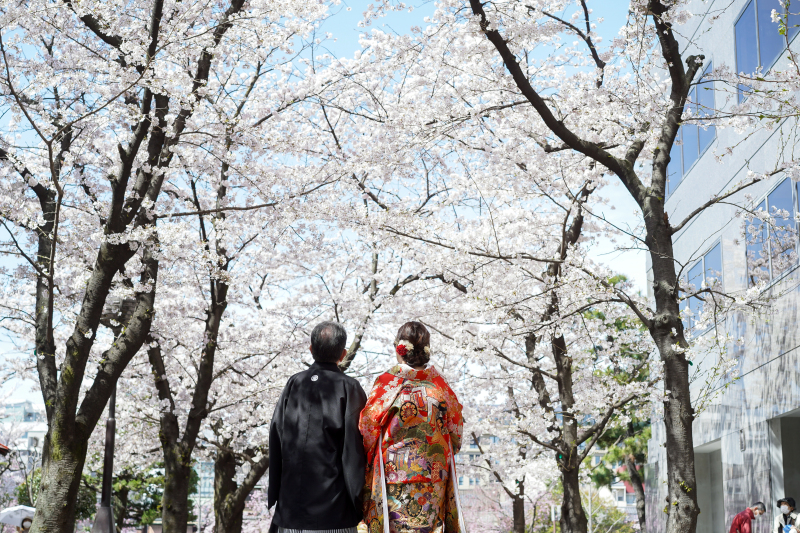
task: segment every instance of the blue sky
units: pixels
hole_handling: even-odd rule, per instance
[[[369,28],[359,28],[358,24],[364,11],[371,2],[366,0],[343,0],[341,5],[333,8],[335,14],[323,25],[322,30],[332,33],[337,42],[329,44],[329,48],[337,57],[350,57],[359,48],[358,36]],[[629,0],[588,0],[587,5],[592,11],[592,18],[603,18],[604,22],[598,26],[598,32],[605,43],[614,37],[626,22],[629,4]],[[374,22],[371,27],[402,34],[408,32],[412,26],[424,26],[424,17],[434,14],[434,3],[429,0],[406,0],[406,5],[413,8],[412,12],[393,12],[383,19]]]

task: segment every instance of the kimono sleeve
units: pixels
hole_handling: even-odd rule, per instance
[[[359,426],[363,439],[367,463],[371,466],[375,458],[382,431],[382,423],[397,394],[401,380],[389,374],[384,374],[376,379],[365,406],[361,413]]]
[[[445,384],[447,392],[447,402],[448,406],[446,423],[448,432],[450,436],[450,441],[453,449],[453,453],[458,454],[461,448],[462,443],[463,423],[462,410],[463,408],[456,395],[449,386]]]
[[[281,443],[284,409],[287,398],[288,391],[291,385],[291,380],[284,389],[277,403],[270,423],[269,444],[270,465],[268,471],[268,508],[270,508],[277,502],[280,490],[282,471],[282,456]]]
[[[356,382],[347,389],[347,406],[344,423],[344,443],[342,461],[346,486],[350,497],[356,509],[361,509],[362,505],[361,498],[361,493],[363,489],[365,476],[365,451],[362,436],[359,430],[359,420],[360,414],[366,403],[367,397],[360,385]]]

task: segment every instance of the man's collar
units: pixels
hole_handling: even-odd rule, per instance
[[[311,366],[311,368],[319,368],[330,371],[338,372],[342,372],[337,363],[315,361]]]

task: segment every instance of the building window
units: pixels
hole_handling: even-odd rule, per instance
[[[626,504],[631,505],[636,503],[636,497],[634,493],[626,493]]]
[[[679,184],[683,175],[680,139],[680,130],[679,130],[670,152],[670,162],[667,168],[667,173],[666,196],[669,197]]]
[[[761,67],[768,70],[784,49],[786,44],[785,36],[780,34],[778,24],[771,21],[771,13],[773,9],[786,15],[786,9],[779,0],[751,0],[745,8],[735,24],[735,37],[737,72],[749,75],[755,72]],[[796,9],[788,14],[787,33],[790,41],[797,33],[800,17]],[[745,93],[751,91],[747,85],[739,84],[739,102],[743,101]]]
[[[785,179],[754,209],[758,214],[752,215],[746,227],[746,240],[747,270],[749,286],[753,286],[760,282],[769,282],[779,277],[797,263],[796,202],[794,196],[795,189],[790,179]]]
[[[670,152],[670,162],[667,169],[667,197],[676,189],[682,178],[710,145],[715,138],[716,133],[714,125],[709,125],[704,128],[696,122],[689,122],[682,125],[679,130]],[[686,107],[691,111],[693,117],[713,116],[715,107],[714,86],[710,74],[714,67],[710,62],[701,75],[697,84],[692,87],[688,95]]]
[[[714,83],[711,74],[714,65],[710,63],[703,72],[698,83],[692,90],[690,97],[694,93],[695,111],[697,116],[702,117],[707,117],[715,115],[715,98]],[[704,127],[698,126],[698,155],[702,155],[711,144],[716,136],[715,125],[709,125]]]
[[[721,246],[719,242],[710,250],[693,266],[689,270],[685,280],[688,286],[688,292],[693,293],[701,289],[706,288],[722,292],[722,261]],[[684,319],[684,327],[688,328],[694,325],[706,304],[714,301],[713,295],[705,293],[698,297],[693,295],[681,301],[681,311],[688,307],[692,313]]]
[[[615,498],[617,502],[624,502],[625,492],[624,490],[615,490]]]

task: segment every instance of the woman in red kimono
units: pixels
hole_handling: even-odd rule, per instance
[[[370,533],[461,533],[463,525],[458,498],[454,456],[460,450],[463,425],[461,404],[445,380],[430,363],[430,334],[423,324],[409,321],[399,329],[395,342],[398,364],[377,379],[361,416],[359,425],[366,449],[367,465],[364,507],[364,520]]]

